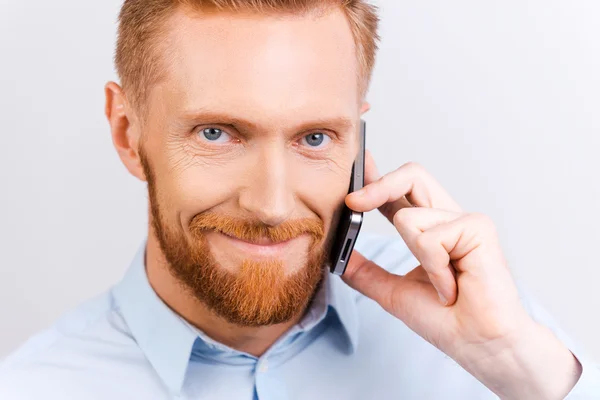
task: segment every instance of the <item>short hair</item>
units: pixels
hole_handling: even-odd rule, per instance
[[[325,11],[337,6],[342,9],[348,19],[356,47],[358,66],[359,95],[363,98],[368,90],[375,61],[379,38],[377,31],[379,23],[376,6],[370,4],[365,0],[125,0],[120,12],[117,44],[115,56],[116,69],[124,91],[134,107],[144,108],[151,88],[163,78],[165,71],[165,64],[161,58],[161,37],[166,35],[168,20],[180,6],[191,10],[208,11],[241,11],[263,13],[280,13],[304,15],[311,12]]]

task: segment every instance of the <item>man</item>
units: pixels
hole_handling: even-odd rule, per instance
[[[149,232],[122,283],[61,319],[53,328],[33,338],[4,362],[0,374],[0,399],[426,399],[600,399],[600,371],[577,352],[541,308],[520,297],[505,262],[491,221],[484,216],[465,213],[437,182],[418,165],[408,164],[381,178],[368,155],[363,190],[346,196],[352,164],[358,150],[357,131],[361,115],[370,109],[365,97],[375,57],[377,28],[375,9],[362,1],[282,0],[126,0],[121,11],[116,63],[122,86],[112,82],[106,85],[106,111],[115,148],[129,172],[149,185]],[[352,209],[365,212],[378,209],[394,224],[400,235],[390,238],[362,234],[343,279],[327,274],[324,262],[344,201]]]

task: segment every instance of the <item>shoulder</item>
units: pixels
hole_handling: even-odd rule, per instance
[[[139,357],[139,351],[118,311],[115,306],[110,291],[86,302],[62,317],[51,327],[31,337],[19,348],[0,362],[0,399],[59,398],[77,398],[71,396],[84,396],[79,398],[94,398],[88,394],[84,394],[83,390],[89,391],[90,384],[97,385],[104,379],[118,370],[118,360]]]

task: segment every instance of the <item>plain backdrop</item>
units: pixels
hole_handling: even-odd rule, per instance
[[[391,171],[407,161],[417,161],[430,170],[466,210],[488,213],[496,222],[505,251],[515,275],[593,357],[600,360],[600,261],[600,183],[597,177],[600,170],[600,2],[593,0],[422,1],[378,0],[382,19],[380,51],[369,96],[373,108],[367,115],[368,145],[383,172]],[[114,151],[103,112],[103,84],[116,78],[112,62],[119,0],[0,0],[0,349],[0,358],[83,300],[102,292],[121,278],[146,231],[146,187],[128,175]],[[397,234],[385,219],[371,212],[367,217],[365,230]]]

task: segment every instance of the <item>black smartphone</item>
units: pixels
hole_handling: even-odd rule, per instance
[[[354,211],[350,209],[344,204],[334,239],[333,239],[329,262],[331,273],[342,276],[345,271],[357,238],[363,221],[363,213]],[[361,118],[359,132],[359,151],[352,170],[349,193],[359,190],[364,186],[364,171],[366,122]]]

